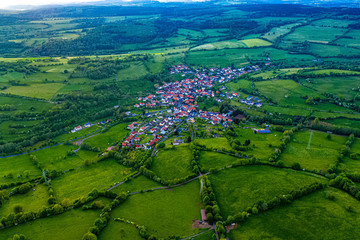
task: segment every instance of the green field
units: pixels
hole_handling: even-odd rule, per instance
[[[84,211],[80,210],[71,210],[71,211],[64,213],[60,215],[43,218],[33,221],[21,224],[15,227],[10,227],[10,228],[1,230],[2,238],[7,239],[11,237],[16,234],[21,234],[25,235],[27,239],[32,240],[46,240],[50,239],[59,240],[67,239],[71,240],[82,239],[83,235],[88,231],[89,227],[93,225],[94,221],[98,216],[100,212],[93,210]]]
[[[243,48],[262,47],[266,47],[272,45],[271,43],[261,39],[247,39],[243,40],[233,40],[210,43],[198,46],[190,50],[193,50],[191,51],[202,50],[208,50],[236,48]]]
[[[212,66],[228,66],[232,64],[239,66],[249,62],[249,60],[258,61],[263,61],[267,60],[267,55],[274,61],[287,59],[289,61],[306,61],[316,59],[312,56],[303,54],[290,54],[284,50],[280,50],[273,48],[257,48],[249,49],[243,48],[245,49],[225,49],[213,51],[190,51],[187,57],[186,61],[189,65]]]
[[[58,145],[60,146],[55,146],[39,151],[30,154],[36,156],[38,163],[40,167],[49,171],[55,170],[59,171],[63,171],[76,168],[84,165],[86,159],[93,163],[95,161],[99,158],[97,157],[98,153],[90,151],[85,150],[81,150],[77,151],[74,155],[71,154],[72,150],[78,149],[78,146],[72,145],[71,146],[65,145]]]
[[[212,149],[223,150],[223,149],[226,151],[232,150],[232,149],[226,138],[222,137],[218,138],[214,138],[204,139],[200,139],[200,138],[195,140],[194,142],[199,144],[204,145],[208,148]]]
[[[128,132],[129,130],[126,129],[126,128],[128,124],[124,123],[123,124],[119,124],[112,127],[105,132],[97,135],[88,139],[83,142],[90,145],[93,147],[99,147],[102,151],[106,150],[106,148],[115,144],[123,139]]]
[[[130,180],[111,190],[111,191],[120,194],[118,193],[125,192],[130,192],[130,193],[143,190],[150,190],[154,188],[164,186],[148,178],[143,175],[140,175]]]
[[[125,167],[119,164],[115,160],[109,159],[78,169],[74,170],[64,174],[59,177],[55,178],[51,183],[55,193],[56,197],[60,200],[65,199],[63,198],[75,199],[82,196],[85,196],[95,188],[100,191],[111,187],[114,183],[121,182],[125,176],[131,173],[131,169]]]
[[[269,201],[274,197],[280,194],[287,194],[292,191],[315,182],[326,182],[325,178],[315,176],[291,170],[279,169],[267,166],[243,166],[235,168],[228,169],[214,175],[210,176],[211,183],[217,197],[217,201],[225,219],[230,215],[234,215],[239,212],[245,211],[248,207],[252,207],[259,200]]]
[[[178,146],[174,149],[170,149],[160,150],[157,154],[153,161],[151,168],[152,171],[161,178],[165,179],[170,180],[187,177],[192,174],[192,170],[190,164],[192,160],[192,155],[190,150],[187,145],[182,145]],[[168,170],[171,169],[171,171]]]
[[[240,141],[241,145],[245,143],[245,140],[249,140],[251,141],[249,147],[251,147],[251,149],[250,150],[245,152],[247,155],[262,159],[263,160],[267,160],[274,151],[282,142],[280,139],[282,138],[282,134],[281,132],[271,131],[272,132],[268,134],[264,134],[258,133],[259,134],[254,134],[253,130],[248,128],[246,129],[236,128],[236,135],[237,133],[236,139]],[[257,127],[257,129],[261,129],[263,127]]]
[[[335,37],[344,34],[346,31],[346,29],[329,27],[325,27],[308,25],[306,26],[299,27],[292,33],[291,33],[284,38],[287,40],[289,40],[297,42],[305,42],[303,41],[316,42],[327,43],[335,39]]]
[[[244,223],[235,230],[231,231],[230,236],[230,240],[251,239],[329,239],[354,239],[360,234],[359,222],[360,216],[358,211],[349,211],[346,209],[350,206],[353,209],[359,209],[360,203],[355,199],[346,193],[336,189],[328,188],[327,189],[317,192],[295,201],[290,205],[277,208],[251,217]],[[330,200],[326,198],[326,194],[330,194],[334,196],[336,200]]]
[[[12,86],[0,92],[16,95],[24,96],[28,97],[44,99],[48,100],[53,96],[65,85],[61,83],[44,83],[42,84],[32,84],[28,86]]]
[[[132,196],[124,203],[112,211],[112,215],[115,219],[118,217],[133,221],[139,225],[144,225],[148,229],[150,233],[155,235],[155,236],[164,238],[172,235],[185,237],[191,235],[197,231],[192,228],[192,220],[196,219],[200,219],[200,212],[201,204],[199,190],[199,181],[194,181],[182,187],[179,187],[168,190],[158,190],[153,192],[141,193]]]
[[[100,240],[106,240],[110,239],[117,240],[129,239],[134,240],[143,240],[143,239],[140,235],[138,229],[134,226],[133,225],[117,221],[115,221],[111,219],[108,224],[106,228],[103,231],[98,238]]]
[[[48,201],[49,194],[48,193],[48,187],[43,184],[39,184],[35,186],[28,192],[24,194],[19,194],[11,196],[9,199],[4,202],[0,209],[0,218],[6,216],[11,213],[14,213],[14,207],[16,206],[20,206],[23,208],[23,212],[37,212],[43,208],[43,207],[47,207],[49,206]]]
[[[278,27],[273,28],[268,32],[262,35],[262,37],[272,42],[281,36],[285,34],[289,33],[292,28],[298,25],[298,23],[294,23],[296,24],[289,24]]]
[[[232,164],[239,160],[240,159],[226,154],[215,153],[217,152],[215,152],[204,151],[200,153],[199,164],[200,168],[202,172],[207,172],[211,169],[213,168],[214,169],[227,166]]]
[[[7,183],[22,181],[28,180],[41,175],[41,171],[34,165],[32,163],[27,155],[22,155],[20,156],[11,157],[5,158],[0,158],[0,184]]]
[[[1,96],[0,97],[0,101],[1,105],[6,104],[11,105],[15,107],[15,110],[10,112],[18,113],[21,112],[35,112],[35,113],[49,110],[54,105],[48,102],[36,100],[34,99],[28,99],[19,97]],[[29,109],[33,106],[32,110]]]
[[[283,161],[288,166],[292,166],[295,162],[300,163],[301,167],[310,170],[315,170],[327,171],[330,165],[334,163],[337,157],[339,149],[343,146],[348,138],[334,135],[331,135],[331,140],[327,140],[327,134],[325,133],[314,131],[313,132],[311,139],[310,149],[308,150],[307,148],[310,137],[310,131],[302,131],[295,134],[285,150],[281,155],[279,159]]]
[[[309,86],[315,89],[321,93],[326,93],[330,92],[337,95],[338,97],[342,97],[348,100],[352,100],[357,94],[357,92],[352,90],[358,87],[359,83],[360,77],[356,76],[348,76],[346,77],[336,77],[316,78],[312,79],[309,81],[304,81],[304,85]]]

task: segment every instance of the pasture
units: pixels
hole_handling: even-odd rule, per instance
[[[99,147],[102,151],[106,150],[106,148],[115,144],[123,139],[129,131],[126,128],[128,124],[124,123],[122,123],[117,125],[113,126],[106,131],[94,136],[90,138],[85,140],[84,143],[91,145],[93,147]]]
[[[33,84],[25,86],[12,86],[4,90],[0,91],[0,92],[5,93],[16,95],[29,97],[43,99],[48,100],[53,96],[65,85],[61,83],[39,83],[37,84]]]
[[[320,170],[323,172],[328,170],[329,166],[333,164],[337,158],[338,152],[343,144],[344,145],[347,139],[346,137],[342,137],[335,135],[331,135],[331,140],[327,139],[327,134],[322,132],[314,131],[311,138],[310,149],[307,149],[308,144],[310,137],[310,131],[305,130],[295,133],[290,142],[285,150],[280,156],[279,160],[282,160],[287,166],[291,166],[295,163],[299,163],[301,167],[310,170]]]
[[[217,152],[202,151],[200,154],[199,162],[199,166],[202,172],[207,172],[211,169],[214,169],[224,167],[232,164],[239,160],[240,159],[226,154],[216,153]]]
[[[292,191],[315,182],[328,182],[325,178],[297,171],[286,169],[280,169],[268,166],[242,166],[240,167],[227,169],[218,173],[210,175],[210,179],[220,208],[225,219],[229,216],[244,211],[249,207],[252,207],[257,201],[262,200],[267,201],[280,194],[287,194]]]
[[[139,175],[141,176],[134,177],[134,178],[130,180],[111,190],[111,191],[116,193],[118,194],[124,192],[130,192],[130,193],[143,190],[150,190],[157,187],[162,187],[163,185],[150,179],[143,175]]]
[[[48,204],[48,199],[49,195],[47,186],[43,184],[37,184],[25,194],[17,194],[10,197],[9,200],[5,200],[0,209],[0,218],[6,216],[11,213],[14,213],[14,207],[17,206],[21,206],[23,210],[23,212],[37,212],[43,208],[43,207],[47,207],[51,205]]]
[[[204,66],[219,66],[224,67],[233,64],[236,66],[240,66],[251,61],[267,61],[268,57],[272,60],[275,61],[287,59],[289,61],[307,61],[315,59],[313,56],[302,54],[291,54],[286,51],[268,47],[264,48],[250,48],[234,49],[230,49],[199,51],[190,51],[187,56],[186,60],[187,64],[191,65]]]
[[[295,31],[284,37],[287,41],[288,40],[296,42],[305,42],[303,41],[316,42],[327,43],[333,40],[338,36],[339,36],[343,35],[346,31],[346,29],[340,28],[325,27],[317,26],[308,25],[300,27],[299,27],[295,29]]]
[[[137,240],[142,240],[144,239],[140,236],[139,231],[136,227],[130,224],[118,221],[113,221],[115,220],[111,219],[106,227],[101,233],[98,237],[99,240],[106,240],[110,239],[115,240],[122,240],[126,239]]]
[[[303,81],[303,84],[310,87],[315,89],[320,93],[331,93],[344,98],[347,100],[352,100],[357,94],[357,92],[352,90],[357,88],[360,87],[359,80],[360,82],[360,77],[356,76],[348,76],[346,77],[335,77],[317,78],[313,78],[308,81]]]
[[[355,48],[339,46],[327,45],[325,44],[313,43],[311,44],[310,45],[310,52],[315,55],[319,57],[337,57],[346,56],[344,57],[359,56],[360,54],[360,50]]]
[[[111,187],[114,183],[121,182],[124,178],[126,176],[132,172],[132,170],[119,164],[113,159],[108,159],[103,161],[68,172],[54,179],[51,183],[55,193],[57,199],[61,200],[65,198],[68,198],[73,200],[82,196],[85,196],[95,188],[100,191]]]
[[[0,98],[1,105],[5,104],[14,106],[15,110],[14,111],[10,111],[9,113],[30,112],[40,113],[40,112],[49,110],[50,109],[55,105],[50,103],[49,102],[32,99],[13,96],[7,96],[1,95]]]
[[[261,47],[265,47],[273,45],[271,43],[261,39],[252,39],[238,40],[234,39],[234,40],[223,41],[205,44],[192,48],[191,51],[202,50],[217,50],[221,49],[240,48],[244,48]]]
[[[43,218],[21,224],[17,226],[1,230],[2,238],[7,239],[11,237],[16,234],[21,234],[25,235],[27,239],[32,240],[46,240],[50,239],[57,240],[61,240],[65,239],[74,240],[82,239],[83,236],[93,224],[95,219],[99,216],[99,211],[92,210],[84,211],[80,209],[71,210],[60,215]]]
[[[262,37],[272,42],[274,41],[281,36],[286,34],[290,32],[292,28],[298,25],[298,23],[292,23],[294,24],[289,24],[277,27],[272,28],[269,32],[263,34]]]
[[[164,179],[171,180],[179,178],[183,178],[188,176],[192,174],[191,163],[193,157],[191,152],[187,145],[181,144],[183,145],[178,146],[173,149],[171,148],[160,150],[155,157],[152,163],[151,170],[155,172],[155,174]]]
[[[172,235],[185,237],[191,235],[197,231],[196,229],[192,229],[192,220],[196,219],[200,219],[200,213],[201,203],[199,191],[199,181],[197,180],[183,186],[167,190],[158,190],[151,192],[141,193],[130,196],[124,203],[112,211],[112,215],[115,219],[118,217],[133,221],[139,225],[144,225],[150,233],[160,238],[165,238]]]
[[[4,158],[0,158],[0,184],[16,182],[20,181],[24,181],[32,179],[37,176],[41,176],[41,171],[34,165],[32,163],[28,155],[21,155],[19,156],[10,157]]]
[[[227,151],[232,150],[232,149],[228,141],[225,137],[221,137],[219,138],[207,138],[203,139],[199,138],[194,140],[194,142],[207,147],[208,148],[212,149],[223,150]]]
[[[36,156],[36,161],[38,162],[38,166],[49,171],[55,170],[58,171],[63,171],[76,168],[84,165],[86,160],[93,162],[98,161],[98,156],[97,158],[98,153],[81,149],[75,153],[71,152],[79,147],[78,146],[72,145],[57,145],[59,146],[54,146],[46,149],[34,152],[30,155]]]
[[[236,229],[230,232],[229,236],[231,240],[246,239],[290,239],[304,239],[315,240],[318,239],[355,239],[360,233],[359,226],[360,215],[358,211],[350,211],[346,209],[360,209],[360,204],[357,200],[346,193],[340,190],[332,188],[325,188],[327,189],[313,193],[310,195],[294,201],[291,205],[282,206],[249,218]],[[326,195],[330,195],[334,196],[334,200],[327,199]]]
[[[252,129],[246,128],[247,129],[237,128],[235,130],[237,136],[235,139],[239,140],[241,144],[244,144],[246,140],[250,140],[250,150],[244,152],[249,156],[253,156],[262,160],[268,160],[270,156],[275,150],[282,142],[280,139],[282,138],[282,132],[271,131],[271,133],[259,133],[255,134]],[[261,129],[263,127],[257,127],[257,129]]]

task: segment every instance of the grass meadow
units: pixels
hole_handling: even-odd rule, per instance
[[[281,155],[279,159],[283,161],[287,166],[291,166],[295,163],[299,163],[301,167],[310,170],[316,170],[327,171],[330,165],[334,163],[337,157],[338,153],[340,149],[345,143],[347,139],[346,137],[342,137],[335,135],[331,135],[331,140],[326,139],[328,134],[321,132],[313,131],[311,139],[310,149],[308,150],[307,148],[310,137],[310,131],[304,131],[296,132],[285,150]]]
[[[191,235],[198,230],[192,229],[192,220],[196,219],[200,219],[200,213],[201,203],[199,191],[199,181],[194,181],[182,187],[178,187],[168,190],[157,190],[152,192],[140,193],[129,197],[127,201],[112,211],[112,215],[115,219],[118,217],[133,221],[137,224],[146,226],[149,232],[158,237],[164,238],[172,235],[185,237]]]
[[[155,174],[164,179],[171,180],[188,176],[192,174],[192,170],[190,164],[192,160],[192,154],[188,146],[183,144],[183,145],[178,146],[173,149],[168,149],[160,150],[155,157],[152,163],[151,170],[155,172]]]
[[[21,224],[17,226],[1,230],[1,235],[3,239],[7,239],[11,237],[16,234],[21,234],[25,235],[27,239],[32,240],[46,240],[50,239],[55,240],[64,240],[62,239],[75,240],[82,239],[83,236],[93,224],[95,220],[99,215],[99,211],[92,210],[84,211],[80,209],[71,210],[60,215],[43,218],[33,221]]]
[[[241,211],[245,211],[248,207],[252,207],[257,201],[262,200],[267,201],[280,194],[287,194],[292,191],[315,182],[324,182],[328,181],[324,178],[292,170],[275,168],[268,166],[244,166],[240,167],[227,169],[216,174],[209,176],[220,208],[225,219],[229,216],[237,213]]]
[[[360,204],[357,200],[346,193],[340,190],[332,188],[328,188],[294,201],[289,205],[283,206],[260,214],[249,218],[236,229],[230,232],[229,236],[231,240],[248,239],[290,239],[294,240],[307,239],[311,240],[320,239],[355,239],[360,233],[359,226],[360,214],[358,210],[360,208]],[[327,193],[333,195],[335,200],[331,200],[326,197]],[[349,208],[354,209],[354,211],[348,211]]]
[[[53,188],[57,199],[61,200],[65,198],[74,199],[79,198],[77,197],[85,196],[95,188],[100,191],[106,189],[110,187],[115,183],[120,182],[124,179],[126,175],[130,174],[132,170],[119,164],[115,160],[109,159],[78,169],[69,172],[58,177],[51,182]]]

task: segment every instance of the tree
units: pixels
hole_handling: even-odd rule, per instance
[[[162,142],[157,146],[160,148],[164,148],[165,147],[165,143],[163,142]]]
[[[252,210],[252,214],[258,214],[258,209],[255,207],[253,207]]]
[[[82,239],[85,240],[97,240],[97,236],[94,234],[90,232],[87,232],[83,237]]]
[[[319,118],[317,116],[314,121],[314,125],[317,126],[319,125]]]
[[[70,199],[66,198],[62,200],[61,205],[65,208],[67,208],[71,206],[71,202]]]
[[[327,139],[330,140],[332,139],[332,137],[330,133],[327,135]]]
[[[300,170],[301,168],[300,164],[297,162],[296,162],[292,164],[291,168],[295,170]]]
[[[205,216],[207,216],[206,220],[209,224],[213,224],[213,219],[214,221],[213,214],[211,213],[209,213]]]
[[[14,208],[14,213],[16,214],[22,212],[23,212],[23,207],[20,205],[15,205]]]

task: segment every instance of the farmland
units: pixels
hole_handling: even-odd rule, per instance
[[[360,33],[358,8],[327,6],[324,0],[316,6],[291,4],[230,4],[225,1],[220,4],[211,1],[184,3],[153,2],[122,6],[83,5],[43,8],[24,11],[0,11],[0,239],[65,239],[102,240],[113,239],[136,240],[185,239],[206,240],[225,239],[356,239],[359,234],[360,166]]]
[[[230,169],[210,177],[211,180],[214,185],[214,191],[218,197],[219,205],[223,212],[225,217],[235,214],[240,211],[245,211],[247,207],[250,207],[259,200],[263,200],[267,201],[280,194],[286,194],[300,186],[304,186],[317,181],[327,181],[321,178],[318,178],[291,171],[278,170],[263,166],[250,166]],[[245,198],[241,196],[247,196]]]

